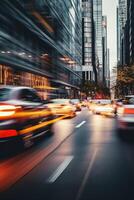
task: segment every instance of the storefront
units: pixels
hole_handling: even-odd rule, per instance
[[[33,74],[31,73],[18,70],[15,70],[10,67],[4,65],[0,65],[0,85],[7,85],[22,86],[26,86],[31,87],[37,89],[40,94],[43,98],[44,99],[46,99],[48,95],[48,93],[52,88],[51,89],[50,84],[48,78],[38,75]]]

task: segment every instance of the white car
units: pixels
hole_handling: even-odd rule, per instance
[[[100,114],[108,116],[114,116],[115,114],[115,109],[114,104],[113,106],[110,99],[100,99],[102,100],[98,100],[93,106],[93,113],[96,114]]]
[[[126,96],[122,103],[122,105],[120,105],[117,109],[117,122],[118,130],[134,130],[134,95],[128,95],[130,96]]]

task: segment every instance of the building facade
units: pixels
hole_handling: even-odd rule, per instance
[[[80,83],[81,85],[81,74],[76,71],[77,66],[81,69],[82,61],[82,35],[81,26],[82,22],[81,11],[81,2],[78,0],[65,0],[61,1],[49,0],[24,0],[20,1],[14,0],[1,1],[0,8],[1,15],[0,18],[1,22],[0,33],[1,42],[0,49],[0,84],[17,85],[25,85],[33,87],[43,91],[52,91],[54,97],[61,96],[59,97],[75,96],[78,94]]]
[[[108,86],[109,84],[109,68],[108,64],[109,64],[107,56],[109,55],[108,52],[109,54],[107,47],[107,18],[106,16],[102,16],[102,0],[82,0],[82,52],[82,70],[83,80],[86,80],[98,82]]]
[[[91,0],[82,0],[82,77],[84,81],[88,80],[89,81],[94,81],[95,79],[93,65],[93,56],[92,58],[93,52],[93,1]]]
[[[126,42],[127,29],[126,24],[128,12],[127,6],[128,2],[127,0],[119,0],[117,10],[117,59],[118,65],[122,65],[126,64],[126,56],[127,52],[125,48],[127,41]]]
[[[119,24],[119,29],[117,29],[118,40],[117,43],[117,50],[120,49],[120,52],[116,55],[120,55],[118,57],[118,63],[117,74],[118,80],[117,78],[117,83],[121,80],[123,83],[121,88],[118,88],[117,94],[123,96],[129,94],[133,94],[134,92],[133,82],[134,80],[133,70],[134,60],[134,17],[134,1],[132,0],[120,0],[119,3],[118,14],[117,18],[120,23]],[[121,72],[123,72],[124,70],[125,77],[121,76]]]
[[[95,37],[95,47],[96,65],[98,68],[98,80],[99,82],[103,82],[103,53],[102,36],[102,0],[93,0],[93,15],[94,21]]]
[[[110,88],[110,77],[111,79],[110,74],[110,50],[111,49],[107,48],[107,65],[106,78],[106,87]]]
[[[126,29],[128,33],[128,37],[126,39],[128,43],[129,49],[129,53],[128,58],[129,56],[128,61],[130,65],[133,65],[134,63],[134,16],[133,18],[134,14],[134,1],[130,0],[128,0],[128,8],[127,6],[128,11],[128,15],[127,15],[128,17],[126,25]]]
[[[102,16],[102,79],[104,84],[106,85],[106,81],[107,67],[107,18],[106,16]]]
[[[132,0],[120,0],[119,2],[119,6],[117,9],[117,55],[118,65],[130,65],[134,64],[134,17],[133,19],[134,13],[134,1]]]
[[[102,46],[103,50],[102,48],[103,57],[102,55],[103,61],[102,73],[103,83],[104,85],[109,88],[110,86],[110,61],[109,62],[110,56],[110,52],[107,45],[107,16],[102,16]]]
[[[120,22],[119,18],[120,20],[119,13],[119,7],[117,7],[117,12],[116,17],[117,23],[116,21],[117,27],[117,63],[119,66],[121,57],[120,54],[120,48],[121,50],[120,41],[121,41],[120,38]]]

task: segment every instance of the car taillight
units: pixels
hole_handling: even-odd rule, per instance
[[[124,114],[134,114],[134,109],[130,108],[125,108],[124,110]]]
[[[6,138],[10,137],[17,136],[17,131],[15,130],[0,130],[0,138]]]

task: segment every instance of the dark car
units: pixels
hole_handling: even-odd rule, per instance
[[[53,115],[51,110],[44,103],[38,94],[34,89],[27,87],[21,87],[3,86],[5,87],[0,87],[0,147],[6,146],[6,144],[11,144],[15,142],[23,144],[24,147],[28,147],[32,145],[34,143],[35,139],[36,138],[46,133],[50,134],[51,132],[51,128],[53,120]]]

